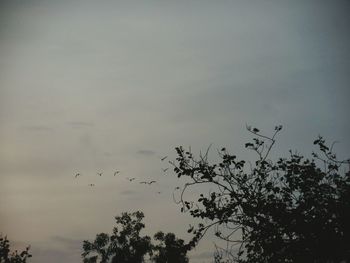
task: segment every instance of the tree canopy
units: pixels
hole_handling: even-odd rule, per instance
[[[172,233],[165,234],[160,231],[153,236],[158,243],[159,244],[153,245],[149,236],[141,236],[140,233],[145,226],[142,221],[144,217],[143,213],[139,211],[132,213],[123,212],[121,216],[115,216],[117,225],[113,230],[112,236],[104,233],[97,234],[95,240],[92,242],[85,240],[83,243],[83,251],[82,255],[84,263],[104,263],[108,262],[117,263],[141,263],[145,262],[145,257],[148,255],[152,262],[159,263],[187,263],[188,259],[186,255],[188,251],[188,246],[185,245],[184,240],[176,238],[176,236]]]
[[[220,161],[214,164],[208,161],[208,151],[196,158],[190,150],[186,150],[181,146],[176,148],[177,156],[176,161],[172,162],[177,177],[185,177],[189,182],[184,185],[180,195],[181,211],[188,212],[194,217],[204,220],[197,226],[189,229],[194,235],[190,245],[194,247],[210,228],[215,228],[215,235],[224,240],[231,246],[236,246],[237,253],[228,253],[229,257],[226,262],[255,262],[259,263],[276,262],[339,262],[350,259],[350,181],[349,160],[340,161],[333,152],[333,146],[327,146],[325,140],[321,137],[317,138],[313,143],[318,146],[318,152],[312,154],[312,158],[307,158],[296,152],[290,151],[288,158],[280,158],[274,161],[270,159],[270,153],[275,143],[276,136],[281,130],[283,126],[277,126],[272,136],[267,136],[261,133],[259,129],[247,127],[248,131],[253,135],[252,141],[245,144],[246,148],[255,152],[257,157],[253,162],[239,160],[236,155],[230,154],[226,148],[219,150]],[[204,190],[194,199],[186,198],[186,193],[191,192],[191,188],[202,186],[206,184],[215,189],[209,192]],[[222,257],[217,254],[216,261],[221,263]]]
[[[161,231],[154,234],[154,239],[160,242],[158,245],[153,245],[153,251],[154,255],[152,257],[155,263],[187,263],[188,259],[186,255],[188,251],[188,246],[184,244],[184,240],[176,238],[175,234],[171,233],[165,234]]]
[[[32,256],[29,252],[30,247],[29,246],[24,250],[20,252],[16,250],[11,252],[10,245],[10,241],[7,239],[7,235],[3,237],[0,233],[0,263],[26,263],[28,258],[32,257]]]

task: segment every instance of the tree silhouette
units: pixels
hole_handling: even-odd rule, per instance
[[[110,236],[104,232],[97,235],[95,240],[92,244],[88,241],[83,241],[83,249],[84,251],[82,255],[86,263],[98,262],[105,263],[111,259],[111,262],[134,263],[140,263],[144,262],[144,256],[151,250],[151,240],[149,236],[140,237],[140,232],[145,226],[142,221],[144,214],[138,211],[133,213],[124,213],[120,216],[115,217],[117,225],[113,230],[113,234]]]
[[[160,242],[160,244],[153,246],[153,251],[154,255],[152,257],[155,263],[187,263],[188,259],[186,255],[188,251],[188,246],[184,244],[184,240],[176,238],[176,237],[173,233],[169,233],[165,234],[161,231],[154,234],[154,239]]]
[[[10,242],[5,235],[5,237],[4,238],[1,234],[0,237],[0,263],[26,263],[28,258],[32,257],[32,256],[29,252],[30,247],[29,246],[24,250],[20,253],[16,250],[13,252],[11,252],[10,247]]]
[[[83,241],[83,251],[82,255],[84,263],[105,263],[109,262],[116,263],[140,263],[145,262],[145,257],[147,254],[150,256],[151,260],[157,263],[184,263],[188,262],[186,255],[188,250],[188,246],[184,244],[183,240],[178,238],[172,233],[165,234],[161,232],[156,233],[154,237],[160,243],[157,245],[152,245],[150,236],[140,236],[140,232],[145,226],[142,222],[144,215],[142,212],[138,211],[133,213],[129,213],[125,212],[120,216],[115,217],[117,225],[113,230],[113,234],[111,235],[104,233],[97,234],[95,239],[93,242]]]
[[[313,153],[312,159],[308,159],[297,153],[290,151],[289,158],[281,158],[276,161],[269,160],[270,151],[275,143],[275,137],[283,126],[277,126],[272,136],[265,136],[256,128],[247,127],[248,131],[254,136],[252,142],[245,143],[245,147],[257,153],[257,159],[253,163],[238,159],[224,148],[219,151],[220,162],[212,164],[208,161],[208,151],[197,158],[189,151],[185,151],[183,147],[176,147],[177,155],[176,162],[172,162],[176,175],[191,180],[182,188],[180,200],[182,212],[189,212],[193,217],[203,219],[203,223],[188,230],[195,235],[189,244],[194,247],[210,228],[215,228],[215,235],[224,240],[231,246],[235,245],[238,252],[230,255],[226,262],[255,262],[259,263],[276,262],[338,262],[350,260],[350,175],[349,168],[344,164],[350,164],[349,160],[339,161],[333,151],[333,146],[327,146],[323,138],[319,137],[314,143],[319,149],[317,153]],[[186,194],[194,187],[204,186],[205,183],[216,189],[208,193],[204,190],[193,200],[186,198]],[[222,262],[222,254],[216,253],[215,262]]]

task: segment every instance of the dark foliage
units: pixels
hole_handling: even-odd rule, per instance
[[[350,181],[349,160],[339,162],[331,147],[327,146],[323,138],[319,137],[314,143],[319,148],[318,153],[313,153],[313,158],[309,159],[291,151],[288,158],[281,158],[276,161],[272,161],[268,158],[275,141],[275,137],[283,126],[277,126],[273,135],[269,137],[264,135],[256,128],[247,127],[248,131],[254,135],[252,142],[245,143],[245,147],[257,153],[257,159],[253,163],[242,160],[231,154],[224,148],[219,151],[220,162],[212,164],[208,161],[208,151],[196,159],[190,151],[185,151],[183,147],[176,147],[178,158],[173,162],[175,174],[179,177],[184,177],[190,180],[183,188],[181,192],[181,211],[190,213],[193,217],[203,219],[203,223],[189,229],[194,235],[191,245],[195,246],[209,228],[214,228],[216,236],[227,241],[229,245],[236,245],[237,253],[231,255],[227,262],[252,262],[256,263],[279,262],[338,262],[350,260]],[[208,193],[204,191],[193,201],[186,199],[186,194],[193,187],[201,186],[206,183],[217,190]],[[217,262],[221,262],[221,254],[216,254]]]
[[[10,243],[6,236],[4,237],[3,238],[0,234],[0,263],[26,263],[28,258],[32,257],[32,256],[29,252],[30,247],[28,247],[24,250],[22,252],[18,252],[17,250],[13,252],[11,252],[10,247]]]
[[[120,216],[115,217],[117,225],[113,230],[113,234],[109,235],[105,233],[101,233],[96,236],[94,242],[84,241],[83,246],[84,251],[82,255],[84,263],[105,263],[109,262],[116,263],[144,263],[147,254],[154,263],[187,263],[188,261],[186,255],[188,250],[182,239],[179,239],[172,233],[165,234],[160,232],[154,235],[159,244],[157,245],[152,245],[150,236],[140,236],[140,232],[145,226],[142,222],[144,214],[138,211],[133,213],[124,213]]]
[[[152,258],[155,263],[187,263],[188,259],[186,255],[188,251],[187,247],[184,243],[184,240],[176,238],[176,236],[172,233],[164,234],[163,232],[159,232],[154,235],[154,239],[160,242],[160,244],[153,246],[153,254]]]
[[[102,263],[110,262],[127,263],[140,263],[144,262],[144,256],[151,250],[151,240],[149,236],[140,236],[140,231],[146,226],[141,222],[144,216],[142,212],[135,212],[133,213],[124,213],[120,216],[115,217],[117,225],[113,230],[113,234],[111,236],[105,233],[101,233],[97,235],[95,241],[92,243],[85,240],[83,243],[83,249],[84,251],[82,255],[85,263],[99,262]]]

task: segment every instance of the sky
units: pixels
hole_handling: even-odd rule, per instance
[[[197,154],[212,144],[214,157],[217,148],[225,147],[242,158],[251,157],[244,148],[244,144],[251,137],[245,128],[246,124],[258,127],[267,135],[272,134],[274,126],[280,124],[284,126],[272,155],[284,156],[290,148],[309,156],[313,149],[312,141],[320,134],[330,142],[339,141],[335,148],[341,158],[348,158],[350,126],[349,122],[350,72],[349,2],[345,0],[325,1],[321,0],[211,1],[201,0],[181,1],[106,1],[0,0],[0,233],[7,234],[17,247],[30,244],[34,263],[53,262],[80,262],[82,240],[92,240],[97,233],[104,232],[110,233],[114,225],[114,217],[125,211],[142,210],[145,214],[146,234],[152,235],[158,230],[174,232],[178,237],[188,240],[187,227],[193,221],[189,215],[180,213],[180,207],[174,203],[172,195],[174,187],[182,185],[171,170],[162,171],[170,166],[166,161],[175,159],[175,147],[181,145],[189,147]],[[214,240],[208,237],[190,254],[191,262],[211,262]],[[155,180],[158,182],[147,187],[138,183],[145,180]],[[117,170],[121,171],[116,177],[112,174]],[[159,159],[168,156],[164,162]]]

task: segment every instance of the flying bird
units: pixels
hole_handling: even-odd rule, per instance
[[[114,176],[115,176],[121,172],[118,170],[114,172]]]
[[[101,172],[96,173],[100,176],[102,176],[103,173]]]
[[[152,183],[156,183],[156,181],[154,180],[148,182],[147,181],[143,181],[139,183],[141,184],[146,184],[151,185]]]
[[[169,156],[165,156],[160,159],[162,161],[163,161]]]
[[[137,178],[126,178],[131,182]]]
[[[76,173],[75,175],[75,179],[76,178],[81,175],[80,173]]]
[[[94,184],[89,184],[89,186],[93,187],[94,186],[96,185]]]

